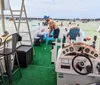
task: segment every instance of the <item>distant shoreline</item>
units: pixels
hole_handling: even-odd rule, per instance
[[[100,21],[100,18],[70,18],[66,19],[65,17],[65,19],[61,18],[63,19],[57,18],[53,18],[51,19],[58,20],[62,20],[71,21],[75,21],[80,20],[78,21],[82,20],[93,21]],[[42,18],[33,18],[35,17],[31,18],[33,17],[28,17],[28,20],[45,20]],[[4,18],[6,19],[10,19],[12,17],[9,16],[7,17]],[[20,18],[19,17],[15,17],[16,20]],[[22,17],[22,20],[26,19],[24,18],[26,17]],[[1,16],[0,18],[1,20]]]

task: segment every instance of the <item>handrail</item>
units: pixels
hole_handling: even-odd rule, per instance
[[[5,55],[10,55],[16,51],[16,49],[10,53],[5,53],[6,50],[5,49],[6,42],[8,38],[14,34],[15,34],[14,32],[13,34],[11,34],[5,38],[4,43],[3,41],[4,45],[4,49],[2,50],[4,50],[2,54],[1,52],[0,55],[7,56]],[[20,39],[17,39],[17,43],[19,40]],[[20,36],[17,32],[16,34],[18,34],[18,36]],[[18,38],[20,37],[18,37],[16,37]]]

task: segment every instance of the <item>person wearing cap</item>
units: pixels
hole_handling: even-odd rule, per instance
[[[59,30],[60,31],[55,21],[51,19],[50,18],[50,17],[45,15],[44,18],[48,23],[49,27],[49,37],[51,32],[52,32],[53,29],[54,31],[54,35],[53,38],[54,36],[54,41],[58,38],[59,34]]]

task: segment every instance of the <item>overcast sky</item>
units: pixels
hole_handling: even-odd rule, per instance
[[[44,17],[42,16],[47,15],[51,17],[52,18],[96,18],[100,17],[100,0],[25,0],[25,3],[27,11],[28,17]],[[12,8],[16,9],[20,7],[20,1],[22,0],[10,0],[11,2]]]

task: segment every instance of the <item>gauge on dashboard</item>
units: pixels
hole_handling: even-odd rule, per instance
[[[70,50],[66,49],[66,53],[67,52]]]
[[[91,54],[94,54],[94,51],[91,51]]]
[[[64,54],[67,52],[63,51],[63,55]]]
[[[71,47],[69,48],[71,52],[75,50],[73,49],[75,48]]]
[[[97,55],[95,52],[94,57],[98,57],[98,53]]]
[[[87,47],[85,50],[86,53],[89,53],[90,51],[89,47],[88,49]]]

